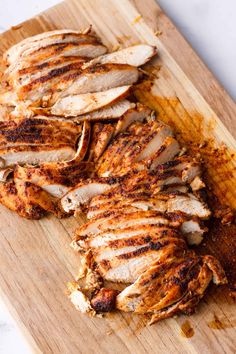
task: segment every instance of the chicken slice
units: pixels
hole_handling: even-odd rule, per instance
[[[123,199],[117,198],[111,200],[93,207],[89,206],[87,216],[89,219],[102,213],[103,213],[107,210],[116,209],[120,209],[125,206],[130,205],[136,208],[144,210],[156,210],[162,212],[174,212],[179,211],[190,215],[199,217],[201,219],[208,219],[211,213],[206,204],[201,201],[196,197],[192,194],[179,193],[173,192],[167,193],[160,193],[153,195],[148,193],[142,198],[138,197],[126,196],[124,195]]]
[[[87,179],[79,183],[62,198],[61,201],[62,208],[67,212],[74,210],[80,210],[81,205],[85,204],[96,195],[101,194],[114,186],[117,181],[115,179],[111,179],[107,178],[108,179],[91,178],[93,179]]]
[[[162,259],[173,253],[173,249],[178,248],[179,252],[183,252],[186,247],[184,239],[177,231],[172,228],[148,224],[150,225],[133,226],[120,230],[112,230],[100,233],[91,238],[83,240],[78,240],[74,247],[78,246],[86,251],[88,248],[92,252],[97,271],[107,280],[128,283],[136,280],[139,275],[146,270],[150,263],[154,260]]]
[[[120,229],[126,228],[133,225],[145,225],[154,224],[163,225],[167,225],[175,227],[179,227],[186,219],[185,215],[172,213],[166,214],[160,213],[156,211],[141,211],[139,210],[135,211],[131,211],[128,207],[126,210],[124,209],[112,211],[108,211],[104,214],[100,215],[96,218],[91,219],[89,222],[83,225],[76,230],[76,235],[78,238],[82,236],[86,236],[90,234],[96,234],[102,231],[110,229]]]
[[[94,316],[96,312],[95,311],[92,307],[88,297],[81,291],[80,287],[76,284],[76,285],[70,285],[70,289],[71,293],[70,293],[69,297],[71,301],[77,310],[78,310],[82,313],[86,313],[92,316]],[[73,290],[72,287],[72,286],[73,286]]]
[[[17,165],[14,171],[14,177],[26,182],[30,182],[40,187],[51,195],[55,197],[60,198],[68,192],[74,186],[80,181],[91,176],[93,169],[93,164],[86,162],[79,162],[74,160],[69,162],[47,163],[40,164],[39,166],[35,166],[27,165],[23,167],[18,165]]]
[[[77,250],[95,249],[102,246],[107,246],[113,242],[118,240],[127,239],[138,236],[151,234],[154,235],[158,232],[159,235],[164,235],[172,233],[172,235],[177,235],[177,231],[166,226],[159,226],[147,224],[148,225],[134,225],[121,229],[107,230],[91,236],[87,238],[82,237],[77,240],[72,241],[71,245]]]
[[[55,146],[51,145],[37,145],[39,146],[31,145],[22,145],[0,149],[0,157],[4,167],[12,166],[16,164],[24,165],[25,164],[38,164],[44,162],[48,162],[65,161],[73,159],[74,155],[75,157],[76,150],[64,144]]]
[[[15,89],[19,100],[25,100],[33,102],[31,103],[41,102],[43,97],[50,94],[49,105],[52,105],[57,99],[72,95],[91,93],[103,91],[122,86],[130,85],[136,82],[140,76],[137,68],[122,64],[105,64],[98,67],[92,67],[85,70],[80,70],[81,62],[70,64],[60,69],[53,70],[46,75],[34,80],[28,84]],[[43,105],[46,106],[45,100]]]
[[[35,65],[45,65],[45,63],[53,61],[58,59],[61,57],[72,57],[93,58],[102,54],[106,53],[107,49],[102,45],[93,41],[87,41],[77,44],[77,43],[53,44],[47,46],[39,49],[33,52],[28,56],[19,61],[14,62],[8,67],[4,73],[4,80],[11,82],[20,70],[25,69],[31,67],[35,67]]]
[[[98,175],[102,177],[112,176],[118,176],[126,174],[132,167],[136,163],[149,161],[153,156],[159,155],[160,163],[165,162],[179,151],[178,143],[174,140],[174,144],[168,153],[164,154],[169,140],[166,142],[167,136],[170,140],[172,133],[170,128],[156,121],[151,121],[144,124],[137,122],[133,123],[126,132],[118,134],[106,150],[99,162],[98,167]]]
[[[92,129],[91,141],[89,149],[89,153],[88,160],[91,161],[97,161],[103,153],[113,136],[114,130],[114,125],[112,124],[94,123]]]
[[[39,187],[32,184],[33,183],[26,182],[16,179],[4,183],[0,183],[0,203],[7,207],[9,209],[17,213],[21,216],[30,219],[39,219],[43,217],[47,212],[51,212],[58,217],[62,217],[64,215],[58,204],[56,200],[49,195]]]
[[[13,119],[8,121],[4,121],[0,122],[0,147],[24,145],[30,144],[31,145],[38,145],[42,144],[55,145],[67,144],[70,146],[75,147],[77,141],[81,134],[82,126],[70,121],[65,121],[63,122],[56,120],[43,119],[40,117],[35,117],[31,119],[20,118],[22,119]]]
[[[73,159],[74,160],[78,161],[78,162],[83,160],[85,156],[89,146],[90,141],[91,127],[90,123],[88,121],[84,121],[81,135],[78,145],[76,153]]]
[[[140,45],[136,45],[126,48],[120,50],[112,53],[106,54],[100,57],[98,57],[84,64],[83,67],[86,68],[90,66],[92,66],[96,64],[115,63],[127,64],[138,67],[145,64],[147,62],[154,56],[156,55],[157,51],[156,47],[145,44],[138,44]]]
[[[209,209],[206,204],[201,201],[195,196],[193,194],[175,193],[163,193],[161,194],[157,194],[153,197],[145,200],[129,201],[130,205],[138,208],[144,210],[156,210],[164,212],[171,212],[180,211],[187,214],[191,215],[196,216],[202,219],[207,219],[210,217],[211,213]]]
[[[16,187],[14,181],[9,181],[4,183],[0,183],[0,203],[12,211],[17,212],[20,216],[31,219],[39,219],[45,215],[45,210],[44,210],[38,205],[33,205],[28,203],[26,207],[25,203],[19,195]]]
[[[161,264],[154,262],[133,284],[129,286],[118,295],[116,299],[116,305],[118,309],[128,312],[131,311],[137,313],[148,313],[153,314],[151,323],[171,316],[180,312],[183,312],[188,314],[193,312],[198,302],[203,296],[206,289],[211,281],[218,276],[218,284],[223,284],[227,282],[224,272],[217,260],[211,256],[211,261],[217,265],[213,273],[209,266],[207,257],[198,257],[189,251],[184,258],[178,257],[173,257]]]
[[[31,119],[12,120],[4,122],[0,122],[0,155],[2,163],[2,167],[6,167],[11,166],[17,163],[22,164],[28,163],[31,164],[36,164],[41,162],[62,161],[70,160],[75,156],[77,140],[81,134],[81,126],[69,121],[67,122],[63,122],[35,118]]]
[[[127,100],[121,100],[121,101],[114,104],[106,107],[102,109],[88,113],[90,114],[81,115],[75,118],[77,121],[84,120],[95,120],[112,119],[116,119],[120,117],[130,109],[135,107],[135,104]]]
[[[147,107],[143,105],[139,104],[135,106],[137,107],[128,110],[122,115],[117,123],[115,133],[116,136],[119,133],[126,131],[127,128],[133,123],[139,121],[143,122],[146,118],[147,119],[151,112],[151,110]]]
[[[40,77],[44,77],[51,74],[56,70],[61,71],[65,71],[67,66],[72,68],[76,67],[80,68],[85,61],[85,58],[78,57],[74,56],[63,56],[44,62],[40,64],[36,63],[36,64],[31,65],[29,60],[29,65],[14,71],[5,79],[8,81],[9,85],[15,88],[21,86],[29,84],[34,81],[40,78]]]
[[[45,32],[34,36],[29,37],[25,39],[13,46],[4,53],[3,58],[8,64],[10,64],[16,61],[22,57],[22,55],[29,55],[32,51],[51,44],[71,42],[75,42],[79,43],[82,40],[90,38],[96,38],[86,33],[73,30],[69,29],[64,29],[62,30],[57,30]]]
[[[131,86],[123,86],[121,87],[117,87],[106,91],[94,93],[90,93],[78,95],[71,96],[60,99],[54,104],[50,110],[50,114],[68,117],[81,115],[90,112],[94,111],[106,106],[127,95],[129,91]]]

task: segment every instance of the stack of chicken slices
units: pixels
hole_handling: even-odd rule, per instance
[[[221,285],[227,281],[220,263],[213,256],[198,256],[188,245],[200,244],[207,229],[203,222],[211,216],[209,208],[200,197],[200,190],[206,186],[201,178],[201,168],[197,160],[183,152],[170,127],[158,120],[148,107],[128,99],[132,91],[132,86],[140,80],[143,72],[138,69],[156,55],[156,48],[146,44],[140,44],[107,54],[107,49],[89,28],[83,32],[71,30],[59,30],[43,33],[26,39],[10,48],[3,56],[6,67],[2,80],[0,99],[0,144],[0,202],[23,217],[37,220],[49,211],[60,218],[82,210],[89,221],[78,228],[72,245],[76,251],[82,254],[82,264],[77,281],[70,284],[70,299],[80,311],[92,314],[118,309],[151,315],[151,323],[179,312],[192,313],[211,281]],[[119,292],[112,287],[113,282],[124,284],[123,290]]]

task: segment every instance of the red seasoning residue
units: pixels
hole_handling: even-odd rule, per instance
[[[192,327],[190,322],[188,321],[190,320],[186,320],[181,326],[181,335],[186,338],[190,338],[193,337],[194,333],[194,329]]]

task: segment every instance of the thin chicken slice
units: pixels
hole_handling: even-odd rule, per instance
[[[13,63],[8,67],[4,74],[4,80],[11,82],[15,75],[21,70],[38,65],[42,65],[48,62],[54,61],[61,57],[72,57],[93,58],[102,54],[106,53],[107,49],[99,43],[92,41],[86,41],[78,44],[76,43],[66,43],[62,45],[60,44],[52,44],[45,47],[39,49],[31,53],[30,56],[25,57],[21,60]]]
[[[73,187],[82,180],[91,176],[93,172],[93,164],[88,162],[79,162],[75,160],[69,162],[47,163],[40,164],[39,166],[25,165],[27,166],[16,166],[14,173],[14,177],[22,180],[23,181],[32,183],[40,187],[51,195],[55,197],[60,198],[68,192]]]
[[[90,161],[94,161],[94,162],[98,160],[105,150],[113,136],[114,131],[115,129],[113,124],[94,123],[92,129],[91,141],[89,149],[89,153],[88,160]]]
[[[17,213],[21,216],[30,219],[39,219],[43,217],[47,212],[51,212],[58,217],[62,217],[63,213],[58,204],[54,199],[39,187],[34,185],[29,182],[24,182],[20,180],[12,180],[4,183],[0,183],[0,203],[7,207],[9,209]]]
[[[82,120],[94,120],[115,119],[119,118],[130,109],[135,107],[135,104],[127,100],[123,100],[121,101],[116,103],[105,108],[89,113],[90,114],[81,115],[75,118],[75,119],[79,121]]]
[[[119,133],[126,131],[126,130],[132,123],[137,122],[137,121],[142,122],[146,119],[147,119],[151,112],[151,110],[147,107],[143,105],[139,104],[137,104],[135,108],[127,110],[120,118],[116,126],[115,135],[117,135]]]
[[[117,87],[106,91],[94,93],[90,93],[78,95],[71,96],[60,99],[54,104],[50,110],[50,114],[68,117],[81,115],[86,113],[91,112],[106,106],[128,95],[131,86],[123,86],[121,87]]]
[[[52,105],[57,99],[69,96],[74,95],[98,92],[108,90],[117,87],[134,84],[138,80],[139,76],[138,70],[134,67],[122,64],[105,64],[96,68],[92,67],[85,70],[80,70],[81,62],[70,64],[62,68],[53,70],[46,75],[38,78],[26,85],[20,86],[16,91],[19,100],[31,101],[32,103],[41,102],[42,98],[50,94],[50,97],[48,105]],[[44,106],[46,106],[45,99],[44,101]]]
[[[29,37],[25,39],[13,46],[4,53],[3,58],[8,64],[10,64],[18,60],[27,50],[32,51],[38,48],[47,46],[47,45],[55,43],[65,43],[69,41],[73,41],[78,42],[92,36],[87,34],[87,30],[82,33],[79,31],[68,29],[63,29],[61,30],[57,30],[45,32],[34,36]]]
[[[81,134],[81,126],[69,121],[63,122],[35,118],[33,119],[24,119],[1,122],[0,127],[0,155],[2,163],[2,167],[6,167],[11,166],[17,163],[22,164],[28,163],[31,164],[35,164],[43,162],[62,161],[71,160],[76,154],[76,148],[77,141]]]
[[[218,279],[217,284],[223,284],[227,282],[224,272],[219,263],[214,257],[207,256],[199,257],[188,251],[184,258],[179,257],[175,257],[175,255],[164,263],[160,263],[154,262],[135,282],[120,293],[117,297],[116,305],[118,309],[128,312],[131,311],[137,313],[149,313],[153,314],[151,323],[171,316],[178,313],[183,312],[189,314],[193,312],[197,304],[202,297],[210,282],[217,277]],[[215,263],[214,272],[209,264]]]
[[[116,63],[127,64],[138,67],[143,65],[151,59],[151,58],[157,54],[157,50],[156,47],[145,44],[138,44],[140,45],[136,45],[126,48],[120,50],[112,53],[107,54],[92,60],[84,64],[84,68],[95,65],[95,64]]]
[[[126,228],[133,225],[145,225],[152,224],[165,225],[169,225],[175,227],[179,227],[182,222],[186,220],[185,216],[179,213],[179,214],[174,213],[172,214],[165,214],[154,211],[141,211],[139,210],[130,212],[129,208],[125,209],[127,210],[122,209],[118,211],[109,211],[97,217],[92,219],[87,223],[82,226],[76,230],[76,235],[79,239],[80,236],[86,236],[90,234],[95,234],[105,230],[112,229]]]
[[[139,197],[130,197],[124,195],[123,199],[119,198],[116,198],[110,201],[104,203],[100,203],[97,207],[89,207],[87,216],[89,219],[100,214],[105,212],[105,210],[109,210],[118,208],[120,209],[126,205],[130,205],[139,209],[146,210],[155,210],[163,212],[171,212],[180,211],[189,215],[196,216],[202,219],[208,219],[211,213],[206,204],[202,202],[196,197],[192,194],[178,193],[174,192],[170,193],[159,193],[154,195],[146,193],[146,197],[141,198]]]
[[[101,194],[111,188],[115,185],[116,181],[115,179],[102,179],[94,178],[92,179],[88,179],[80,183],[79,183],[62,198],[61,201],[62,208],[67,212],[78,210],[80,211],[81,205],[85,204],[96,195]]]
[[[167,137],[171,137],[172,133],[170,128],[156,121],[151,121],[144,124],[137,122],[133,123],[126,132],[118,134],[106,151],[99,162],[98,169],[98,175],[102,177],[123,175],[133,168],[131,166],[136,163],[148,161],[156,154],[161,154],[162,150],[166,150],[165,145],[168,143],[165,143]],[[160,163],[165,162],[168,157],[172,158],[178,151],[177,142],[169,153],[160,158]],[[145,115],[148,112],[144,112]]]
[[[87,121],[86,120],[83,124],[83,126],[81,136],[78,145],[76,153],[73,159],[79,162],[83,160],[87,152],[89,146],[90,140],[91,128],[91,124]]]

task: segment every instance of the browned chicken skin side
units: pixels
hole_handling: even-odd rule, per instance
[[[138,69],[158,53],[155,47],[145,44],[139,44],[110,53],[89,27],[83,32],[72,30],[59,30],[43,33],[26,39],[7,50],[3,57],[7,67],[3,75],[3,83],[0,94],[0,202],[11,210],[26,218],[39,219],[49,212],[60,218],[73,213],[85,211],[88,221],[77,229],[72,245],[74,249],[82,254],[81,267],[77,280],[69,285],[70,299],[79,311],[92,315],[117,309],[127,312],[150,315],[152,323],[179,313],[192,313],[212,280],[216,284],[223,284],[227,282],[223,269],[215,258],[207,255],[199,256],[187,246],[201,243],[207,229],[204,223],[212,214],[199,190],[206,188],[201,176],[201,167],[198,161],[184,153],[169,126],[158,120],[148,107],[127,98],[144,71]],[[106,287],[106,281],[124,284],[124,289],[119,292],[111,286]]]

